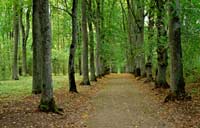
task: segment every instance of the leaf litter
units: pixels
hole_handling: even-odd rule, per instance
[[[63,115],[60,115],[52,113],[43,113],[38,111],[37,108],[40,100],[40,96],[34,95],[25,97],[19,100],[0,100],[0,127],[5,128],[23,128],[27,127],[32,128],[42,128],[46,127],[51,128],[87,128],[87,121],[90,115],[95,109],[90,101],[104,86],[104,84],[109,78],[105,77],[96,83],[92,83],[92,87],[77,86],[81,93],[75,94],[69,93],[65,87],[55,90],[54,96],[56,100],[56,104],[60,107],[64,109]],[[190,93],[192,97],[192,101],[177,101],[173,102],[163,103],[165,97],[169,91],[165,89],[154,89],[154,83],[144,83],[144,79],[138,79],[131,75],[127,75],[127,77],[131,77],[134,83],[134,87],[138,88],[146,97],[150,98],[152,103],[157,105],[161,109],[155,110],[160,116],[165,121],[173,124],[175,128],[200,128],[200,84],[196,83],[188,84],[186,87],[186,91]],[[149,112],[147,110],[143,112]],[[152,105],[148,107],[153,107]]]

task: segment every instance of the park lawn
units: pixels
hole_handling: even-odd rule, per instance
[[[24,98],[25,97],[32,95],[31,93],[32,89],[32,77],[20,77],[20,80],[10,80],[0,81],[0,101],[5,100],[19,100]],[[68,90],[68,76],[64,76],[63,75],[59,76],[53,76],[53,84],[54,90],[64,87],[66,87],[66,90]],[[76,78],[77,80],[81,79],[81,77],[77,75]]]

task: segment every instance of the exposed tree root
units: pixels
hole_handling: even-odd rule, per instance
[[[41,91],[35,91],[37,90],[33,91],[32,90],[32,94],[38,95],[36,94],[41,94]]]
[[[177,101],[175,100],[182,101],[191,101],[192,99],[192,97],[186,93],[174,93],[170,92],[166,97],[164,101],[164,103],[171,101]]]
[[[39,108],[39,111],[44,112],[52,112],[57,114],[61,114],[62,116],[62,112],[64,112],[62,108],[58,108],[55,103],[54,99],[50,100],[52,101],[46,102],[41,102],[38,108]]]
[[[70,89],[69,92],[72,93],[78,93],[77,89]]]
[[[166,82],[158,82],[160,83],[156,82],[155,83],[155,88],[161,88],[166,89],[170,88],[169,84]]]

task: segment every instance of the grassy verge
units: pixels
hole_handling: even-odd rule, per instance
[[[32,87],[32,77],[20,77],[20,80],[14,81],[16,80],[12,80],[0,81],[0,101],[3,100],[17,100],[27,96],[31,95]],[[68,88],[68,77],[66,76],[53,76],[53,84],[54,90],[58,89],[65,86],[67,90]],[[77,75],[76,78],[77,80],[81,79],[80,76]]]

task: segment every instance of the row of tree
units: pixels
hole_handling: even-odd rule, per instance
[[[189,98],[185,92],[185,83],[183,75],[182,51],[181,42],[181,25],[180,16],[181,18],[180,9],[180,0],[162,0],[148,1],[147,4],[148,6],[145,12],[145,2],[142,0],[133,1],[127,0],[128,12],[128,37],[130,45],[134,45],[130,49],[128,68],[128,72],[134,72],[136,76],[143,76],[147,75],[147,82],[153,81],[152,74],[152,67],[153,47],[152,49],[153,43],[153,38],[155,33],[156,35],[156,42],[157,61],[155,81],[155,88],[169,88],[166,78],[166,74],[168,63],[168,56],[167,51],[169,47],[170,50],[170,81],[171,81],[170,85],[171,93],[167,96],[166,100],[177,98],[175,99],[180,99]],[[149,43],[148,51],[146,55],[147,60],[145,64],[145,52],[143,48],[144,46],[144,36],[145,14],[148,18],[148,35],[147,33],[148,39],[148,45]],[[155,30],[156,27],[156,32],[154,32]],[[135,51],[135,53],[132,52]]]
[[[155,74],[155,88],[170,88],[167,82],[168,56],[167,50],[170,49],[170,77],[171,81],[170,86],[172,93],[169,97],[180,98],[184,99],[186,95],[185,90],[185,84],[183,76],[183,62],[187,64],[191,57],[187,57],[191,50],[184,50],[184,54],[187,55],[185,60],[182,55],[181,38],[181,27],[182,27],[184,36],[189,32],[188,25],[198,28],[199,24],[198,19],[192,19],[196,22],[191,23],[189,17],[189,11],[195,7],[193,2],[189,1],[189,5],[185,0],[149,0],[145,1],[141,0],[107,0],[109,1],[101,0],[75,0],[69,1],[55,0],[50,2],[47,0],[28,0],[26,1],[17,0],[10,2],[4,2],[5,8],[1,4],[0,9],[4,10],[0,15],[5,16],[5,20],[0,21],[2,27],[0,48],[3,52],[0,51],[1,58],[8,56],[8,62],[0,60],[3,63],[0,68],[4,77],[12,66],[12,79],[19,79],[18,74],[29,74],[33,76],[33,86],[32,93],[37,94],[42,93],[40,108],[46,111],[57,111],[53,97],[52,76],[52,72],[65,74],[66,62],[68,62],[69,92],[78,92],[76,86],[75,77],[76,67],[78,67],[79,71],[83,76],[82,85],[90,85],[90,81],[95,81],[99,78],[110,72],[126,72],[133,73],[137,76],[143,77],[147,77],[146,83],[152,81]],[[185,4],[187,8],[185,8],[184,13],[180,11],[180,4]],[[18,51],[20,42],[22,42],[22,52]],[[12,56],[5,51],[10,51],[13,48]],[[184,41],[183,45],[188,43],[184,37],[182,37]],[[10,61],[12,57],[14,63],[11,66]],[[11,14],[8,10],[11,8],[14,10]],[[13,42],[14,46],[4,42]],[[22,64],[19,62],[19,58],[22,58]],[[27,62],[27,54],[32,56],[28,58]],[[13,18],[13,23],[8,20]],[[32,26],[29,24],[32,18]],[[10,25],[6,24],[6,19],[8,21]],[[32,37],[29,37],[30,33],[32,33]],[[199,37],[194,34],[195,38]],[[51,54],[52,48],[54,53]],[[23,66],[19,68],[19,64]],[[198,32],[198,29],[193,29]]]

